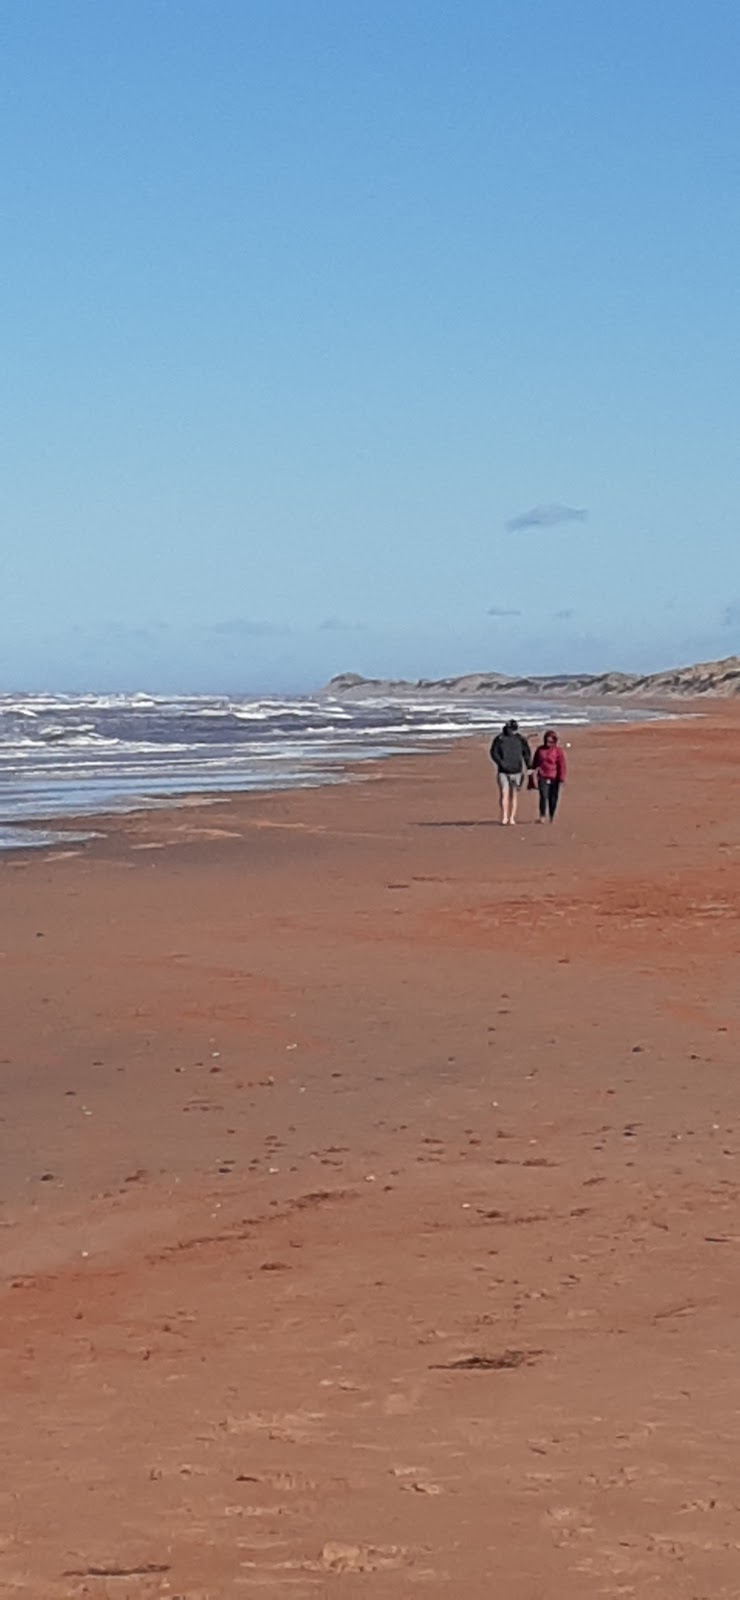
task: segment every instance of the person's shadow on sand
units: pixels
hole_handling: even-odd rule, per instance
[[[502,824],[499,819],[492,818],[481,820],[472,819],[468,820],[441,820],[421,821],[416,825],[427,828],[487,828],[491,827],[500,828]],[[522,821],[517,819],[516,827],[526,827],[534,825],[532,818]]]

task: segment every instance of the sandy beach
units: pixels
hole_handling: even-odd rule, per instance
[[[2,1432],[0,1593],[37,1600],[274,1597],[400,1600],[419,1591],[456,1600],[737,1599],[740,1565],[737,1321],[740,1310],[740,1086],[737,1073],[740,856],[738,710],[725,704],[696,720],[572,731],[571,777],[555,828],[534,826],[534,797],[524,797],[519,828],[502,830],[486,746],[470,740],[442,754],[369,766],[348,786],[191,805],[100,822],[98,839],[0,859]]]

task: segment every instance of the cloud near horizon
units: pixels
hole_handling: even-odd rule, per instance
[[[540,504],[509,519],[505,525],[507,531],[520,531],[530,528],[538,528],[553,527],[574,522],[586,522],[589,512],[584,508],[575,508],[556,502],[554,503]]]
[[[363,624],[342,619],[342,618],[331,616],[322,621],[318,627],[318,631],[322,633],[331,632],[354,632],[362,630]]]
[[[291,631],[286,625],[267,621],[241,618],[235,618],[217,622],[209,625],[204,631],[209,634],[224,637],[267,637],[285,635]]]

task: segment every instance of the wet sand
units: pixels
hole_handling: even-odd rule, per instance
[[[486,749],[471,741],[439,756],[388,761],[346,788],[247,798],[108,821],[99,840],[0,860],[2,1436],[0,1593],[14,1596],[210,1600],[251,1594],[324,1600],[401,1600],[420,1591],[454,1600],[735,1599],[740,1591],[740,1371],[740,1090],[738,1068],[740,913],[739,711],[725,705],[701,721],[574,732],[571,777],[555,828],[533,825],[533,797],[524,797],[520,827],[500,830]]]

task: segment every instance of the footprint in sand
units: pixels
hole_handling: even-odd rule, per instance
[[[353,1544],[336,1541],[326,1541],[317,1559],[288,1559],[275,1564],[267,1569],[260,1563],[260,1581],[272,1582],[272,1574],[294,1572],[341,1575],[346,1574],[373,1574],[385,1571],[396,1571],[413,1565],[413,1555],[408,1549],[398,1546],[376,1546],[365,1544]],[[242,1561],[242,1567],[258,1569],[258,1562]]]
[[[418,1406],[422,1391],[422,1384],[412,1384],[408,1392],[391,1393],[385,1397],[382,1403],[383,1414],[387,1416],[404,1416],[409,1414]]]
[[[429,1496],[437,1496],[443,1492],[441,1486],[427,1478],[424,1468],[399,1466],[391,1469],[393,1476],[401,1480],[400,1487],[404,1490]]]
[[[324,1421],[325,1413],[299,1412],[291,1414],[250,1413],[243,1417],[227,1417],[224,1426],[228,1433],[254,1435],[266,1434],[269,1439],[289,1443],[304,1443],[311,1442],[322,1435],[318,1424]]]
[[[328,1572],[339,1573],[375,1573],[386,1570],[395,1570],[411,1564],[411,1556],[409,1551],[402,1547],[388,1546],[352,1545],[329,1540],[322,1549],[319,1567]]]
[[[301,1473],[284,1471],[269,1471],[264,1473],[254,1474],[243,1473],[238,1475],[235,1481],[264,1486],[278,1492],[295,1492],[306,1493],[316,1490],[318,1486],[314,1480]],[[338,1480],[339,1486],[346,1487],[346,1480]]]

